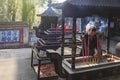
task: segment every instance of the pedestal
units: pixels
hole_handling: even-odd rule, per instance
[[[119,41],[116,45],[115,50],[116,50],[116,54],[119,58],[120,56],[120,43]]]

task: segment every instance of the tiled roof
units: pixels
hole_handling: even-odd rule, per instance
[[[67,0],[67,2],[73,5],[87,6],[99,6],[112,7],[120,7],[120,0]]]
[[[58,15],[54,10],[52,7],[48,7],[48,9],[46,11],[39,15],[42,16],[58,16]]]
[[[51,4],[51,0],[48,0],[48,6],[47,10],[45,10],[42,14],[38,14],[38,16],[54,16],[52,17],[56,16],[57,18],[58,15],[52,7]]]
[[[52,7],[48,7],[47,11],[46,9],[42,14],[37,14],[37,16],[45,16],[54,17],[58,17],[59,15],[57,13]]]
[[[52,6],[59,9],[62,9],[62,12],[64,16],[66,16],[71,17],[69,16],[80,17],[89,16],[93,14],[99,15],[107,17],[112,16],[110,17],[115,16],[116,16],[120,17],[120,0],[66,0],[66,2],[59,4],[60,3],[56,4],[53,4]]]
[[[120,7],[120,0],[67,0],[66,2],[62,3],[60,3],[52,4],[52,6],[59,9],[63,7],[64,3],[68,3],[74,5],[75,5],[79,6],[77,5],[82,6],[96,6],[100,7],[98,6],[107,7]]]
[[[64,3],[54,3],[50,6],[52,6],[57,9],[62,9],[62,8],[64,5]]]
[[[69,16],[80,17],[95,15],[99,15],[105,17],[109,17],[116,16],[120,17],[120,0],[67,0],[64,4],[63,2],[64,6],[62,7],[63,13],[63,15],[66,16],[71,17]]]

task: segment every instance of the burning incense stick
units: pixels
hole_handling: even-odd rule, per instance
[[[102,56],[102,46],[103,40],[103,36],[101,36],[100,43],[100,53]]]
[[[99,54],[99,38],[97,34],[97,54]]]
[[[85,54],[84,52],[85,56],[85,61],[87,58],[87,50],[86,41],[86,37],[84,40],[84,44]]]
[[[82,48],[82,52],[83,62],[84,64],[84,60],[85,48],[84,46],[86,45],[84,45],[85,41],[83,37],[82,41],[83,39]]]
[[[89,51],[90,43],[90,39],[88,35],[88,43],[87,50],[88,48],[87,53],[87,59],[89,62],[89,53],[90,49]]]

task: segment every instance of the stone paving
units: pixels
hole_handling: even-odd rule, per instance
[[[37,80],[36,77],[35,72],[34,74],[33,70],[30,65],[30,61],[31,49],[29,48],[24,48],[22,49],[4,49],[0,50],[0,80]]]
[[[1,49],[0,52],[0,59],[23,59],[30,58],[31,54],[31,48],[22,48],[18,49]]]

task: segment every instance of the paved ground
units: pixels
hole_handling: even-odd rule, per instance
[[[37,80],[36,77],[36,76],[33,71],[33,70],[30,65],[30,61],[31,49],[29,48],[24,48],[22,49],[4,49],[0,50],[0,80]]]
[[[19,59],[23,59],[30,58],[31,54],[31,48],[21,48],[19,49],[1,49],[0,52],[0,61],[2,59],[6,59],[4,60],[9,59],[17,59],[17,60]]]
[[[30,64],[31,48],[23,48],[19,49],[1,49],[0,52],[0,80],[37,80],[36,77],[36,76],[33,70],[30,65]],[[112,42],[111,40],[112,45],[111,45],[110,49],[114,54],[115,52],[115,46],[117,42]],[[120,78],[118,78],[119,76],[117,78],[119,79],[108,78],[110,79],[102,79],[105,80],[120,80]]]

